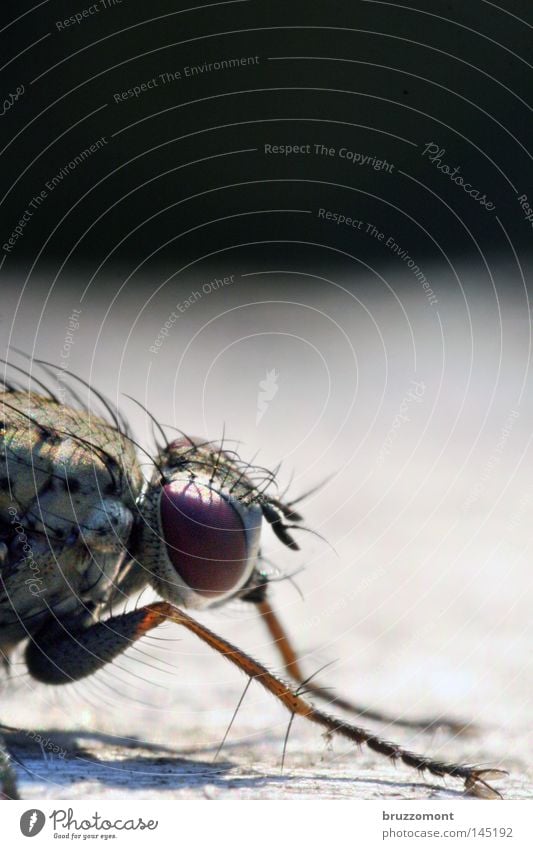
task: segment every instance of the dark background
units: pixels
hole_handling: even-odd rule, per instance
[[[121,275],[145,260],[144,268],[174,268],[224,249],[240,267],[274,262],[318,271],[341,265],[355,282],[367,275],[363,263],[393,264],[390,252],[366,234],[318,220],[320,206],[371,222],[405,248],[419,265],[468,261],[480,286],[489,285],[485,267],[503,263],[506,284],[521,286],[513,250],[524,263],[533,232],[516,199],[532,185],[531,132],[531,8],[527,0],[512,0],[500,9],[482,0],[399,4],[392,2],[231,2],[199,5],[124,0],[58,32],[56,22],[92,6],[87,2],[8,3],[2,6],[2,99],[24,84],[25,92],[2,117],[1,236],[4,244],[30,201],[63,166],[102,135],[108,143],[64,179],[44,201],[5,260],[4,272],[28,273],[63,266],[58,283],[79,271],[119,269]],[[346,148],[393,163],[393,173],[356,165],[336,156],[264,156],[263,144],[316,143]],[[258,64],[206,73],[160,86],[116,104],[113,95],[169,71],[226,58],[258,55]],[[446,150],[443,159],[497,206],[489,213],[420,154],[430,140]]]

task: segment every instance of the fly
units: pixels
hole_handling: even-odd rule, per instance
[[[419,771],[463,781],[466,792],[489,799],[500,796],[487,782],[505,775],[504,771],[445,762],[409,751],[361,727],[317,708],[307,695],[353,714],[390,723],[392,718],[327,694],[304,674],[289,639],[270,602],[269,578],[261,567],[260,538],[265,521],[288,549],[299,550],[293,533],[302,527],[302,517],[292,503],[277,499],[267,492],[274,475],[245,463],[235,452],[210,442],[183,435],[170,441],[161,427],[150,481],[144,481],[138,447],[128,428],[101,396],[110,418],[95,416],[80,401],[68,406],[39,383],[46,395],[5,384],[0,396],[0,651],[6,660],[15,646],[25,643],[24,658],[28,673],[39,682],[60,685],[84,679],[115,659],[132,644],[167,620],[192,632],[282,702],[293,718],[298,715],[321,727],[328,737],[339,736]],[[218,607],[237,597],[255,606],[281,655],[291,686],[249,655],[195,620],[189,610]],[[114,614],[115,605],[147,587],[153,588],[161,599],[130,612]],[[4,744],[0,746],[0,797],[17,798],[16,784]],[[441,724],[457,732],[456,722],[399,721],[395,724],[426,728]]]

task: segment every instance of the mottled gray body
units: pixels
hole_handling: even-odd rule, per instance
[[[86,411],[62,405],[35,393],[4,392],[0,394],[0,642],[0,651],[6,656],[13,646],[44,627],[46,622],[74,618],[79,622],[92,617],[97,609],[108,602],[123,572],[128,566],[125,553],[143,480],[133,444],[112,425]]]

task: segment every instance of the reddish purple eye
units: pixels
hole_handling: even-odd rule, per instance
[[[237,587],[247,569],[249,561],[246,534],[242,521],[237,511],[228,501],[207,486],[197,481],[175,481],[164,486],[160,504],[161,525],[170,561],[184,582],[197,593],[209,596],[221,595]]]

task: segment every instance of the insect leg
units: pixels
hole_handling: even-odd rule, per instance
[[[308,679],[303,673],[296,653],[282,624],[268,601],[264,599],[257,603],[257,609],[275,644],[285,664],[285,670],[296,683],[301,685],[305,683],[305,689],[307,693],[327,701],[331,705],[366,719],[403,727],[428,731],[438,728],[445,729],[456,734],[472,731],[472,725],[462,722],[442,717],[427,719],[398,719],[379,711],[369,709],[354,703],[342,697],[335,696]]]
[[[17,791],[15,774],[11,764],[11,760],[3,738],[0,734],[0,800],[17,800],[20,798]]]
[[[317,709],[281,679],[275,676],[263,665],[168,602],[156,602],[134,611],[102,621],[76,634],[63,629],[62,635],[56,631],[52,639],[50,628],[42,629],[41,638],[30,643],[26,652],[26,660],[30,674],[39,680],[56,684],[67,683],[87,676],[118,656],[132,643],[165,621],[171,621],[186,628],[233,663],[249,677],[255,679],[284,705],[290,713],[303,717],[320,726],[330,735],[341,736],[359,745],[365,744],[373,751],[385,756],[394,762],[399,761],[412,768],[441,777],[449,776],[463,780],[466,792],[485,798],[499,798],[500,794],[487,783],[487,779],[497,779],[507,774],[500,770],[442,762],[407,750],[395,743],[384,740],[373,733]]]

